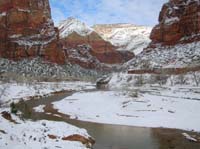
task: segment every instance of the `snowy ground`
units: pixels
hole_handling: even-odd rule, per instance
[[[29,149],[33,148],[44,149],[53,149],[57,148],[74,149],[84,149],[87,147],[80,142],[76,141],[75,142],[62,140],[63,137],[67,137],[73,135],[80,135],[86,138],[90,137],[89,136],[86,131],[86,130],[75,127],[66,123],[59,122],[45,121],[39,121],[35,122],[29,121],[22,121],[19,117],[12,114],[13,119],[18,123],[16,124],[9,121],[2,117],[2,113],[0,116],[0,148],[9,149],[15,148],[16,149]],[[52,83],[48,82],[44,83],[45,82],[41,83],[24,84],[16,83],[12,83],[0,84],[0,103],[1,101],[0,113],[4,111],[11,111],[8,107],[9,103],[12,101],[18,102],[22,98],[26,100],[30,99],[31,96],[44,96],[51,95],[51,93],[57,92],[65,90],[74,90],[79,91],[83,89],[92,89],[95,87],[91,83],[79,82],[62,82]],[[42,112],[43,108],[43,105],[35,108],[34,110]],[[47,135],[52,135],[57,137],[56,139],[52,139]]]
[[[0,101],[4,103],[7,103],[13,101],[17,102],[19,99],[24,98],[22,99],[27,100],[30,98],[28,97],[38,96],[51,95],[51,93],[56,92],[67,90],[77,90],[75,91],[86,89],[93,89],[94,87],[95,86],[90,83],[76,81],[78,82],[44,82],[27,84],[23,83],[10,83],[0,84]]]
[[[59,110],[59,112],[71,115],[72,118],[77,118],[81,120],[103,123],[116,124],[129,125],[133,126],[156,127],[177,128],[179,129],[200,131],[200,120],[199,116],[200,110],[200,88],[195,87],[189,88],[188,86],[182,87],[184,86],[165,87],[153,86],[143,87],[130,90],[129,91],[123,92],[117,90],[115,91],[105,91],[83,92],[76,93],[71,96],[64,99],[60,101],[54,103],[54,107]]]
[[[19,149],[36,149],[34,148],[43,149],[53,149],[57,148],[78,149],[85,149],[86,147],[81,142],[77,142],[67,141],[62,140],[63,137],[66,137],[74,134],[78,134],[88,138],[89,136],[86,131],[86,130],[75,127],[66,123],[61,122],[57,122],[45,121],[46,120],[35,122],[28,121],[24,121],[20,120],[17,116],[11,115],[18,124],[13,123],[5,119],[1,116],[0,117],[0,148],[5,149],[14,149],[12,148]],[[57,137],[56,139],[52,139],[47,135],[53,135]]]

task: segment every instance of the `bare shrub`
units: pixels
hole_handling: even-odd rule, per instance
[[[135,84],[136,86],[140,86],[144,85],[144,77],[141,75],[137,76],[135,76]]]
[[[180,74],[177,79],[178,83],[182,85],[185,84],[186,84],[187,80],[187,79],[184,74]]]
[[[198,85],[199,87],[200,81],[200,74],[199,76],[197,72],[192,72],[192,74],[194,81],[197,87]]]
[[[0,108],[2,106],[3,102],[3,97],[5,94],[8,87],[8,85],[2,85],[0,88]]]
[[[161,75],[156,75],[156,80],[155,78],[156,81],[160,86],[166,84],[168,79],[168,76],[167,75],[159,74]]]

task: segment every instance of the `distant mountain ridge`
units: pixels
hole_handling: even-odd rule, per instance
[[[100,63],[111,64],[121,64],[125,62],[126,62],[134,57],[134,53],[127,51],[117,51],[118,47],[117,47],[113,45],[108,41],[104,40],[100,34],[99,34],[93,29],[84,23],[78,20],[79,19],[71,18],[71,17],[66,20],[61,22],[58,27],[59,28],[60,36],[61,41],[63,46],[66,50],[67,56],[72,58],[74,62],[78,62],[79,65],[84,65],[77,59],[77,55],[75,61],[74,58],[74,53],[73,55],[69,52],[71,48],[80,50],[79,53],[80,53],[81,49],[80,49],[80,45],[89,45],[85,47],[90,47],[87,53],[88,54],[84,53],[85,59],[83,62],[88,64],[83,66],[89,66],[90,69],[91,65],[87,65],[89,64],[86,60],[87,58],[92,57],[96,57],[97,59]],[[95,64],[91,67],[95,68]]]
[[[120,24],[104,24],[94,25],[93,27],[96,32],[100,34],[103,38],[119,48],[118,50],[124,50],[133,51],[136,55],[140,53],[144,48],[146,48],[150,41],[149,37],[152,29],[151,27],[140,26],[131,24],[127,24],[124,23]]]
[[[141,26],[130,24],[121,23],[117,24],[101,24],[95,25],[91,27],[75,18],[71,17],[61,22],[58,27],[60,31],[60,38],[65,38],[69,36],[74,32],[75,32],[81,36],[87,36],[91,34],[97,34],[103,39],[108,42],[110,42],[113,46],[117,47],[117,50],[124,51],[130,51],[135,53],[136,54],[140,53],[143,49],[147,47],[147,46],[150,42],[149,36],[152,28],[150,27]]]

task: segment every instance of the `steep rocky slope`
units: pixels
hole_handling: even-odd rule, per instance
[[[130,52],[126,51],[120,52],[122,51],[116,51],[117,47],[113,46],[110,42],[105,41],[102,37],[91,28],[84,23],[74,18],[69,18],[66,20],[61,22],[59,26],[60,36],[62,43],[62,44],[65,48],[66,49],[72,48],[76,49],[78,45],[88,45],[92,48],[89,51],[90,56],[96,57],[98,61],[102,63],[111,64],[116,64],[123,63],[133,58],[134,54]],[[68,50],[68,55],[70,54]]]
[[[139,26],[131,24],[104,24],[101,25],[97,25],[93,26],[94,30],[99,34],[107,41],[111,42],[112,44],[120,48],[117,49],[120,50],[124,50],[133,51],[136,55],[140,53],[143,49],[147,47],[150,42],[149,36],[152,28],[151,27]]]
[[[59,48],[58,41],[59,39],[58,34],[58,30],[54,26],[53,22],[51,19],[51,15],[49,1],[47,0],[0,0],[0,33],[1,31],[0,38],[0,56],[6,58],[15,60],[19,60],[25,58],[30,58],[39,56],[46,60],[60,64],[64,64],[65,58],[63,52],[61,48]]]
[[[158,74],[160,73],[171,74],[169,73],[176,74],[185,73],[189,71],[200,71],[200,53],[199,48],[200,50],[200,28],[199,24],[200,18],[199,19],[200,9],[200,0],[170,0],[168,3],[164,4],[159,17],[159,24],[155,26],[151,33],[152,43],[139,55],[137,57],[126,64],[126,68],[130,69],[130,73],[142,74],[145,73],[154,73]]]
[[[22,81],[26,81],[30,82],[35,80],[42,81],[49,81],[70,80],[95,80],[99,77],[107,73],[107,72],[92,70],[85,69],[81,67],[78,65],[72,65],[68,63],[64,65],[60,65],[44,61],[42,58],[26,59],[19,61],[14,61],[0,58],[0,76],[1,80],[5,80],[5,81],[9,80],[13,80],[21,82]]]

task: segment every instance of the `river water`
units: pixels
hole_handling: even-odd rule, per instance
[[[129,126],[116,125],[102,124],[87,122],[76,120],[69,119],[69,116],[60,113],[53,109],[51,103],[55,101],[58,101],[64,98],[73,94],[73,92],[66,92],[62,93],[48,97],[32,100],[19,102],[17,105],[18,109],[23,113],[22,115],[24,119],[30,119],[34,121],[41,120],[63,121],[81,128],[85,128],[88,132],[96,141],[96,142],[93,148],[96,149],[200,149],[200,144],[198,143],[190,142],[182,136],[183,131],[179,130],[172,129],[154,128],[145,128]],[[40,105],[46,105],[45,112],[43,113],[36,113],[32,108]],[[196,134],[191,132],[187,132],[190,134]]]

